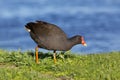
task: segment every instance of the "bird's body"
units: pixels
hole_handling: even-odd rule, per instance
[[[38,21],[34,22],[31,22],[29,23],[25,26],[26,28],[30,33],[31,38],[36,42],[39,48],[43,48],[45,49],[57,51],[56,50],[62,51],[66,51],[70,49],[75,45],[78,44],[83,44],[84,46],[85,42],[83,38],[83,37],[78,35],[71,38],[68,38],[64,31],[57,26],[53,24],[42,21]]]

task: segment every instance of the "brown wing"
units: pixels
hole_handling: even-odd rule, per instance
[[[62,30],[58,27],[56,25],[41,21],[38,21],[34,23],[31,23],[31,26],[28,22],[29,27],[30,25],[31,32],[32,32],[36,35],[33,37],[32,35],[31,38],[32,36],[35,41],[35,36],[39,38],[40,41],[37,40],[36,42],[37,42],[39,46],[43,46],[48,49],[48,48],[51,49],[55,49],[56,47],[56,49],[61,47],[62,46],[66,44],[64,43],[67,39],[67,37],[63,30]]]
[[[36,27],[34,27],[34,32],[36,32],[40,38],[41,37],[51,38],[49,37],[53,38],[58,37],[58,36],[63,38],[67,38],[67,37],[63,30],[62,30],[58,27],[56,25],[45,22],[41,21],[37,21],[35,24]]]

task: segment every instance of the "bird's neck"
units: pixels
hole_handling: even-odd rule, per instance
[[[74,37],[69,38],[68,41],[71,45],[75,45],[78,44],[78,40],[77,42],[76,37],[72,36]]]
[[[70,37],[72,38],[69,38],[66,45],[70,48],[69,49],[73,47],[74,45],[79,44],[76,40],[76,38],[74,37]]]

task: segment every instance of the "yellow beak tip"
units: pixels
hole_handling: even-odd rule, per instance
[[[87,46],[87,44],[83,44],[83,46]]]

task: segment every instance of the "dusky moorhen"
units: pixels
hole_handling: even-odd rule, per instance
[[[54,63],[56,63],[56,53],[57,49],[59,51],[66,51],[71,49],[74,45],[78,44],[82,44],[83,46],[87,46],[85,42],[83,37],[79,35],[74,36],[70,38],[67,37],[63,30],[62,30],[57,26],[53,24],[47,22],[41,21],[37,21],[35,22],[30,22],[25,25],[26,30],[30,33],[31,38],[37,43],[37,47],[35,48],[36,58],[36,63],[38,63],[38,48],[43,48],[49,50],[53,50],[54,52],[53,56],[54,60]]]

